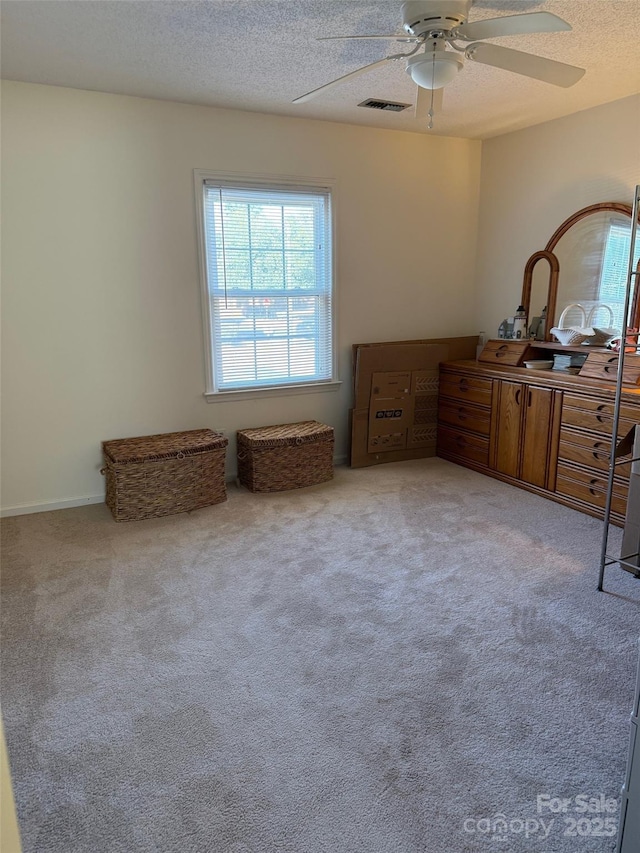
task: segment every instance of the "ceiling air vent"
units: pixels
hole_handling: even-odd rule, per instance
[[[372,109],[399,112],[412,105],[409,104],[392,102],[378,99],[369,99],[358,104],[358,106]]]

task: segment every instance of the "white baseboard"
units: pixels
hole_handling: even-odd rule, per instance
[[[105,499],[104,494],[40,503],[31,503],[10,507],[4,508],[0,510],[0,517],[6,517],[65,509],[78,507],[90,504],[104,503]]]

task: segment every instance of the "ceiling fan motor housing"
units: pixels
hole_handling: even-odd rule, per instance
[[[444,31],[450,31],[466,22],[473,0],[408,0],[402,4],[402,12],[403,28],[408,34],[416,36]]]

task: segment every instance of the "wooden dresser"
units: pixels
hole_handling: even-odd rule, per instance
[[[614,408],[615,378],[608,382],[553,370],[541,370],[498,364],[484,364],[473,361],[454,361],[441,364],[439,395],[437,455],[595,516],[602,517],[606,495]],[[635,423],[640,423],[640,386],[625,387],[618,434],[621,439]],[[624,521],[630,469],[629,464],[617,467],[612,502],[612,522],[621,525]]]

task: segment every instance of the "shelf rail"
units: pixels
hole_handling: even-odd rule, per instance
[[[613,564],[618,564],[624,569],[640,577],[638,553],[616,557],[608,553],[608,547],[613,489],[617,464],[628,464],[629,460],[617,463],[614,457],[618,439],[627,333],[627,329],[633,284],[639,284],[636,280],[638,273],[634,268],[635,247],[638,228],[638,217],[640,210],[640,184],[635,187],[632,213],[629,258],[623,315],[624,321],[619,355],[615,395],[614,413],[607,489],[603,523],[603,531],[598,584],[597,591],[603,591],[605,568]],[[630,560],[635,557],[635,564]]]

